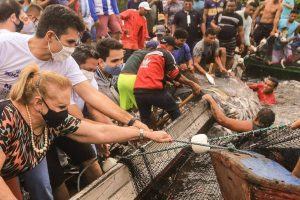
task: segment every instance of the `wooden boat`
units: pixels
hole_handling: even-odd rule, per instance
[[[251,56],[247,58],[245,58],[244,63],[246,67],[246,75],[251,77],[266,76],[270,75],[276,77],[280,79],[291,80],[291,79],[296,80],[300,80],[300,65],[296,63],[293,63],[293,65],[287,65],[285,69],[279,64],[272,65],[268,65],[262,60],[255,56]]]
[[[300,179],[292,176],[290,172],[276,162],[256,153],[252,156],[247,154],[233,153],[226,151],[221,151],[215,150],[210,152],[210,154],[222,195],[225,200],[274,200],[300,200]]]
[[[120,163],[115,166],[98,179],[71,198],[73,200],[78,199],[82,200],[107,199],[111,200],[120,199],[124,199],[129,200],[137,198],[142,198],[141,194],[145,192],[153,181],[153,179],[157,180],[166,173],[179,158],[181,153],[183,152],[183,149],[176,149],[154,155],[148,155],[149,164],[151,169],[151,177],[147,179],[147,184],[139,187],[143,192],[141,193],[136,192],[135,183],[127,167]],[[166,131],[172,135],[174,139],[186,140],[201,131],[206,131],[211,125],[211,115],[209,111],[207,103],[203,101],[200,101],[189,108],[174,122],[167,126]],[[176,143],[168,144],[150,142],[143,146],[146,152],[153,151],[167,147],[178,146]],[[134,159],[141,159],[136,163],[142,163],[142,155]],[[146,173],[140,176],[147,176],[150,174]]]

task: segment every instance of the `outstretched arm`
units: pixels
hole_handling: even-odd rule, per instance
[[[91,86],[88,82],[87,80],[76,85],[75,86],[74,88],[76,92],[84,101],[97,110],[107,116],[120,122],[124,124],[128,124],[128,122],[134,117],[122,109],[117,105],[110,99],[105,95],[100,92]],[[133,125],[133,126],[147,130],[149,130],[147,126],[141,122],[137,120]]]
[[[223,113],[214,99],[208,94],[207,94],[202,97],[202,98],[206,100],[207,100],[211,107],[211,111],[216,121],[221,125],[233,131],[239,132],[243,132],[252,130],[253,128],[251,121],[240,120],[229,118]]]
[[[200,64],[201,60],[201,57],[199,56],[194,56],[193,60],[194,64],[194,68],[195,67],[197,71],[199,71],[200,74],[205,75],[206,72],[203,67],[202,68]]]
[[[178,80],[177,81],[183,84],[187,85],[191,87],[195,95],[196,93],[196,95],[200,94],[201,90],[201,87],[196,83],[191,80],[190,80],[183,75],[181,74]]]
[[[129,127],[121,127],[113,125],[94,124],[84,120],[80,124],[78,129],[75,133],[67,135],[67,136],[76,141],[84,143],[92,143],[99,144],[116,143],[123,142],[137,139],[141,136],[153,140],[157,142],[172,142],[172,137],[164,131],[148,131],[144,130],[142,134],[140,129]]]

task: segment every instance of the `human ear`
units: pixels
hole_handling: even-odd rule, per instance
[[[38,96],[34,98],[33,101],[33,106],[34,108],[37,112],[42,114],[43,112],[43,99],[42,101],[41,97],[38,97]]]
[[[103,59],[99,58],[98,61],[98,65],[101,70],[105,69],[104,68],[105,63]]]
[[[53,40],[57,39],[55,37],[55,33],[52,31],[50,30],[48,31],[47,32],[45,35],[46,40],[50,43],[54,41]]]

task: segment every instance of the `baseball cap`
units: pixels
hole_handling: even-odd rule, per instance
[[[151,9],[148,2],[142,2],[140,3],[138,8],[144,8],[146,10],[150,11]]]
[[[164,35],[166,34],[166,29],[164,25],[156,25],[155,28],[155,34],[159,34]]]
[[[172,36],[164,36],[160,42],[162,44],[166,44],[170,45],[174,47],[176,47],[175,40]]]
[[[159,44],[159,42],[157,41],[151,40],[146,43],[146,48],[151,48],[156,49]]]

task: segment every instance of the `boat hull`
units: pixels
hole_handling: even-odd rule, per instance
[[[300,179],[293,177],[289,171],[277,163],[259,154],[255,154],[255,156],[247,155],[248,154],[233,153],[226,151],[219,151],[215,150],[210,153],[222,195],[225,200],[261,200],[259,199],[268,200],[300,200]]]
[[[141,170],[142,176],[147,184],[138,187],[144,192],[136,191],[137,186],[128,169],[126,166],[120,163],[98,179],[88,186],[71,198],[71,200],[80,199],[80,200],[109,199],[109,200],[124,199],[128,200],[135,199],[143,199],[143,194],[151,188],[152,178],[159,180],[176,162],[180,157],[184,150],[185,149],[177,149],[170,151],[161,153],[157,155],[151,155],[147,156],[149,160],[149,164],[152,171],[151,178],[145,177],[150,175],[146,170]],[[187,111],[175,121],[170,124],[165,130],[175,138],[173,139],[186,140],[200,131],[207,130],[212,122],[212,117],[207,104],[205,101],[200,101],[187,110]],[[175,143],[167,144],[150,142],[144,146],[146,152],[162,149],[162,145],[166,148],[176,145]],[[135,163],[144,163],[140,160],[143,157],[137,157],[138,161],[140,161]],[[161,162],[162,160],[166,160],[166,162]]]
[[[246,67],[246,75],[251,77],[268,76],[270,75],[276,77],[280,79],[291,80],[300,80],[300,65],[296,64],[296,63],[292,66],[287,66],[286,68],[282,68],[281,64],[269,65],[266,64],[262,61],[255,57],[250,57],[245,59],[244,63]]]

